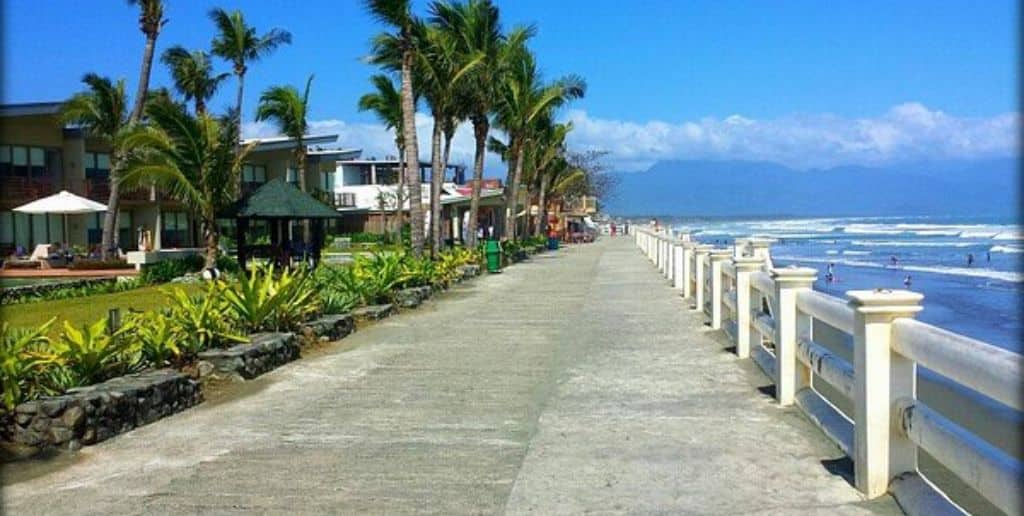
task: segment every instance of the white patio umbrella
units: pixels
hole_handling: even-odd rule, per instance
[[[63,214],[64,245],[69,244],[67,222],[67,215],[101,212],[107,211],[107,206],[103,204],[77,195],[67,191],[63,190],[56,194],[36,200],[15,208],[14,211],[30,214]]]

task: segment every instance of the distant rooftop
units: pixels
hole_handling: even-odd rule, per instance
[[[245,145],[255,143],[257,144],[255,150],[260,151],[291,149],[296,146],[296,139],[286,136],[276,136],[272,137],[267,137],[243,139],[241,144]],[[338,134],[326,134],[324,135],[307,135],[303,137],[304,143],[308,146],[313,145],[333,143],[338,139]]]
[[[33,102],[31,103],[0,104],[0,118],[5,117],[33,116],[46,115],[56,115],[64,102]]]

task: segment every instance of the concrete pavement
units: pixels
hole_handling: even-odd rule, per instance
[[[626,238],[607,239],[592,245],[570,247],[483,278],[345,339],[347,352],[333,351],[302,360],[246,384],[243,395],[188,411],[83,450],[69,459],[45,465],[8,465],[1,494],[4,514],[288,513],[432,513],[455,514],[615,512],[721,514],[754,513],[898,513],[890,497],[866,503],[835,469],[843,454],[793,409],[781,409],[755,388],[769,383],[754,366],[722,350],[727,346],[706,328]]]

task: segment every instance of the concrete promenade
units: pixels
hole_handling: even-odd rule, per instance
[[[1,514],[388,513],[492,514],[663,513],[722,514],[896,514],[899,510],[889,496],[867,503],[840,473],[843,454],[793,408],[781,408],[757,388],[770,383],[751,362],[738,360],[696,314],[684,309],[682,300],[627,238],[606,239],[544,255],[445,294],[438,300],[351,335],[343,342],[354,350],[329,352],[301,360],[245,385],[243,395],[193,409],[81,451],[64,464],[6,466],[4,471]]]

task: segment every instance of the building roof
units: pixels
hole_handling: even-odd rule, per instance
[[[307,219],[334,218],[340,216],[335,210],[292,185],[278,178],[268,182],[246,197],[236,203],[230,216],[238,218],[277,219]]]
[[[342,159],[339,164],[344,165],[380,165],[394,167],[399,166],[402,162],[398,160],[386,159],[377,160],[371,159]],[[420,160],[420,167],[431,167],[432,163],[428,161],[424,161]],[[457,169],[459,165],[448,164],[446,168],[451,169]]]
[[[243,139],[241,143],[244,145],[255,143],[254,151],[284,150],[296,148],[296,139],[285,136],[274,136],[276,137],[256,138]],[[327,134],[325,135],[307,135],[303,137],[303,143],[308,146],[312,145],[332,143],[338,139],[338,134]]]
[[[308,156],[315,156],[324,159],[329,159],[342,160],[355,158],[361,154],[362,149],[327,149],[315,148],[309,150],[307,153]]]
[[[38,116],[39,115],[55,115],[59,113],[60,109],[64,103],[62,102],[35,102],[31,103],[26,103],[4,104],[0,105],[0,117]]]

